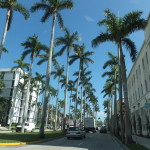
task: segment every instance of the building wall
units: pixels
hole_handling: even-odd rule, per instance
[[[145,38],[142,46],[138,55],[137,59],[132,68],[129,74],[127,82],[128,86],[128,90],[129,104],[131,113],[132,125],[133,133],[140,135],[146,136],[150,136],[150,108],[146,108],[145,105],[146,103],[150,103],[150,14],[148,18],[148,23],[145,29]]]
[[[0,74],[2,74],[4,75],[2,79],[1,80],[5,83],[5,87],[2,90],[1,98],[2,97],[3,97],[11,101],[12,106],[8,113],[7,119],[7,123],[9,124],[11,119],[11,121],[16,123],[20,123],[22,122],[22,118],[24,111],[25,100],[26,94],[26,88],[24,88],[23,93],[21,90],[19,86],[18,87],[19,82],[22,83],[25,81],[23,79],[19,79],[21,78],[22,70],[20,69],[13,71],[10,70],[12,69],[0,69]],[[29,95],[31,95],[31,100],[29,104],[28,115],[27,121],[34,122],[36,122],[36,116],[37,114],[36,105],[32,105],[39,99],[39,96],[36,87],[33,92]],[[13,117],[11,118],[11,113],[13,113]]]

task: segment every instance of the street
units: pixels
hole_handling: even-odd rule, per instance
[[[15,146],[1,146],[0,149],[3,150],[123,150],[119,145],[109,134],[97,133],[87,133],[85,139],[73,139],[67,140],[67,138],[66,137],[51,141],[45,143],[41,143],[29,145]]]

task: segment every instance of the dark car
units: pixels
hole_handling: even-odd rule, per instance
[[[102,126],[100,129],[100,133],[107,133],[107,131],[106,126]]]

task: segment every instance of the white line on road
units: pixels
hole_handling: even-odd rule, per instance
[[[79,146],[83,144],[84,143],[82,142],[77,145]]]

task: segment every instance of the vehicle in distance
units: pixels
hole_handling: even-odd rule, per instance
[[[25,122],[24,131],[25,132],[33,132],[35,128],[35,124],[31,122]],[[17,125],[16,128],[16,132],[19,132],[20,131],[21,133],[22,125]]]
[[[86,133],[84,129],[80,129],[79,127],[71,127],[67,130],[66,135],[67,139],[79,137],[77,138],[85,138],[86,137]]]
[[[97,131],[96,130],[95,119],[93,118],[85,118],[84,121],[84,128],[86,132],[92,131],[93,133]]]
[[[107,131],[106,126],[102,126],[100,129],[100,133],[107,133]]]

